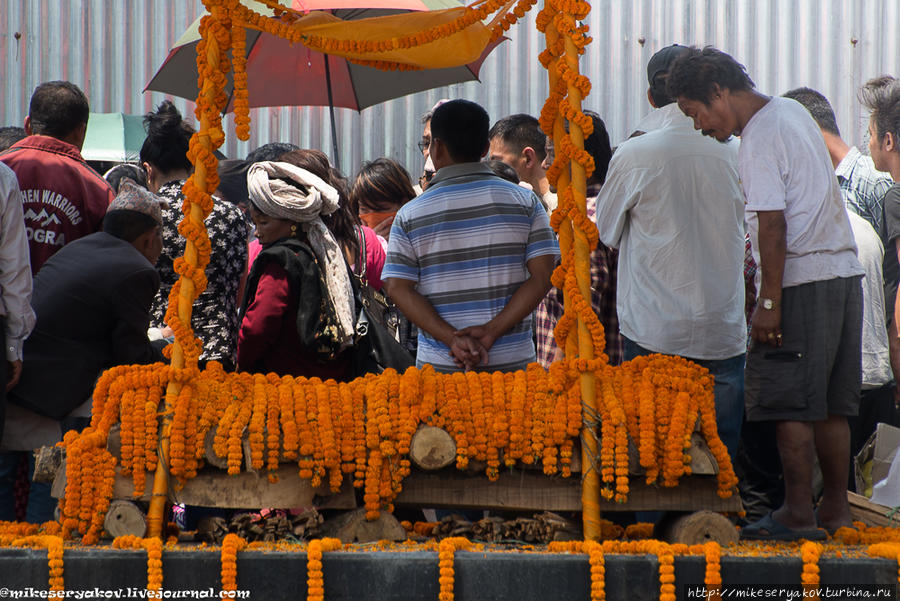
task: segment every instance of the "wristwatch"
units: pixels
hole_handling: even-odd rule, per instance
[[[766,310],[770,310],[774,309],[776,305],[776,301],[772,299],[766,298],[760,298],[759,303],[762,308]]]

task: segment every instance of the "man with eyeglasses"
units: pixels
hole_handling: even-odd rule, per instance
[[[448,101],[448,99],[440,99],[428,112],[424,114],[421,120],[423,124],[423,134],[421,140],[416,144],[422,153],[425,161],[423,174],[419,178],[419,184],[416,192],[420,193],[426,189],[436,171],[430,156],[429,148],[431,141],[431,120],[435,110],[440,106]]]

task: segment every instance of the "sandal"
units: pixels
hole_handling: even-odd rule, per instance
[[[793,530],[775,520],[771,513],[757,521],[743,528],[739,537],[744,540],[763,540],[796,541],[803,539],[813,541],[826,540],[828,535],[826,531],[820,528],[805,530]]]

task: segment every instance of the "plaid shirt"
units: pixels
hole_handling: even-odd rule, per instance
[[[840,185],[842,196],[848,208],[869,222],[878,234],[883,243],[887,243],[884,219],[883,198],[893,182],[889,175],[885,173],[877,171],[871,158],[863,155],[854,145],[835,170]]]
[[[605,351],[609,358],[609,365],[619,365],[622,361],[623,353],[616,308],[616,292],[618,251],[598,242],[597,248],[592,252],[590,268],[591,282],[591,304],[605,330],[606,342]],[[546,368],[556,359],[559,352],[553,333],[554,328],[563,314],[563,292],[554,286],[548,293],[535,311],[535,326],[537,345],[537,361]],[[593,223],[596,208],[596,196],[587,199],[587,214]]]

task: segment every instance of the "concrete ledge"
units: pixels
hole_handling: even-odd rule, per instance
[[[459,601],[546,601],[555,600],[578,601],[590,599],[589,566],[585,555],[457,552],[455,598]],[[325,601],[434,601],[438,595],[438,558],[435,552],[418,551],[414,552],[337,552],[324,555]],[[64,576],[67,591],[122,590],[120,599],[139,598],[146,581],[146,555],[143,551],[89,549],[64,552]],[[250,591],[250,600],[306,599],[306,553],[248,551],[238,554],[238,589]],[[651,556],[608,555],[606,559],[606,590],[609,601],[655,600],[660,597],[656,559]],[[219,552],[213,550],[183,551],[163,551],[164,590],[211,590],[217,599],[220,582]],[[757,584],[799,586],[802,563],[799,558],[721,558],[724,585]],[[897,585],[897,562],[881,559],[824,559],[820,564],[822,585]],[[14,591],[31,588],[38,592],[47,590],[48,574],[46,552],[40,550],[0,548],[0,586]],[[686,585],[703,585],[704,562],[702,557],[675,557],[677,600],[686,600]]]

